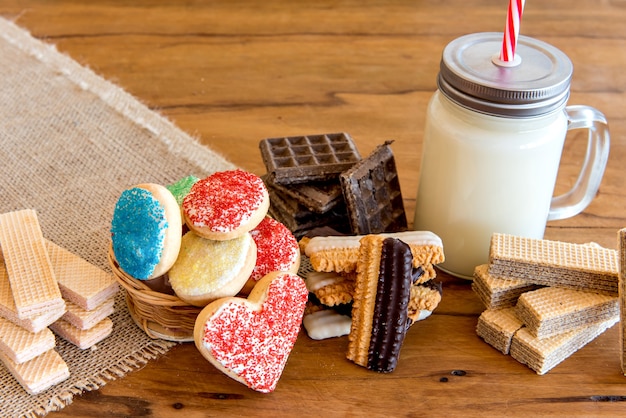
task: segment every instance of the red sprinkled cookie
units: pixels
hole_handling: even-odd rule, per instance
[[[267,213],[270,202],[268,192],[261,178],[251,173],[238,169],[225,171],[217,172],[195,183],[183,201],[182,206],[185,221],[190,230],[205,238],[217,240],[226,240],[238,237],[256,227],[263,219]]]
[[[265,217],[257,227],[250,232],[257,248],[256,264],[241,294],[248,294],[259,280],[269,273],[276,271],[290,272],[295,274],[298,273],[300,262],[300,249],[297,241],[289,229],[281,223],[270,217]]]
[[[195,324],[194,335],[195,344],[202,355],[213,365],[228,376],[244,384],[253,390],[265,393],[272,392],[275,388],[298,336],[308,295],[304,281],[296,274],[281,272],[273,272],[262,278],[256,285],[247,299],[236,297],[223,298],[213,302],[205,307],[198,316]]]

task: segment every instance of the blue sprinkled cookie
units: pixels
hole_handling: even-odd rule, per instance
[[[134,278],[141,280],[149,280],[160,276],[167,272],[177,259],[180,248],[182,232],[182,220],[179,206],[174,196],[166,187],[151,183],[146,183],[135,186],[122,192],[117,202],[113,215],[111,226],[112,245],[115,257],[121,269]]]

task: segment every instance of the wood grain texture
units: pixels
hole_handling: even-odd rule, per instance
[[[392,139],[408,218],[412,220],[420,168],[424,119],[427,103],[434,90],[441,52],[449,41],[466,33],[503,30],[507,3],[486,0],[412,1],[196,1],[154,0],[138,2],[119,0],[89,1],[0,0],[0,13],[121,87],[239,166],[261,175],[265,172],[258,148],[260,138],[344,131],[350,133],[364,156],[385,140]],[[543,377],[485,344],[474,331],[482,307],[467,283],[442,274],[444,298],[434,315],[409,329],[397,369],[391,374],[372,373],[346,360],[347,338],[316,342],[301,334],[274,394],[256,394],[218,372],[189,344],[180,345],[139,371],[75,399],[72,405],[50,417],[108,416],[193,417],[236,415],[258,415],[407,416],[514,416],[521,415],[614,416],[626,410],[626,378],[621,374],[619,331],[614,327]],[[575,68],[570,104],[590,104],[605,113],[610,125],[612,141],[607,171],[596,199],[579,217],[549,223],[546,238],[581,243],[593,241],[610,248],[616,248],[616,232],[626,225],[624,180],[626,156],[626,1],[622,0],[527,2],[520,33],[544,40],[563,50],[572,60]],[[586,135],[572,134],[566,145],[556,191],[561,193],[573,185],[585,147]]]

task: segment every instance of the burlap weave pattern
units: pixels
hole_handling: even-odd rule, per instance
[[[109,271],[106,259],[110,221],[115,202],[123,189],[141,182],[170,183],[190,174],[202,177],[214,171],[232,168],[232,164],[199,144],[191,137],[120,89],[49,46],[35,39],[11,22],[0,18],[0,212],[31,208],[37,210],[44,237]],[[81,350],[57,338],[57,350],[70,366],[71,379],[37,396],[29,396],[0,364],[0,410],[3,416],[37,416],[70,403],[74,395],[101,387],[109,380],[119,378],[168,350],[173,343],[148,338],[131,320],[121,294],[117,299],[113,336],[97,345],[97,350]]]

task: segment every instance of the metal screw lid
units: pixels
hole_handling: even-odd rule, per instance
[[[444,49],[437,82],[440,90],[448,97],[460,105],[482,113],[511,117],[530,117],[548,113],[558,109],[565,104],[568,98],[573,66],[568,57],[558,49],[544,42],[525,36],[519,36],[516,53],[519,58],[519,64],[508,66],[499,65],[492,58],[499,54],[502,42],[503,33],[477,33],[460,37],[449,43]]]

